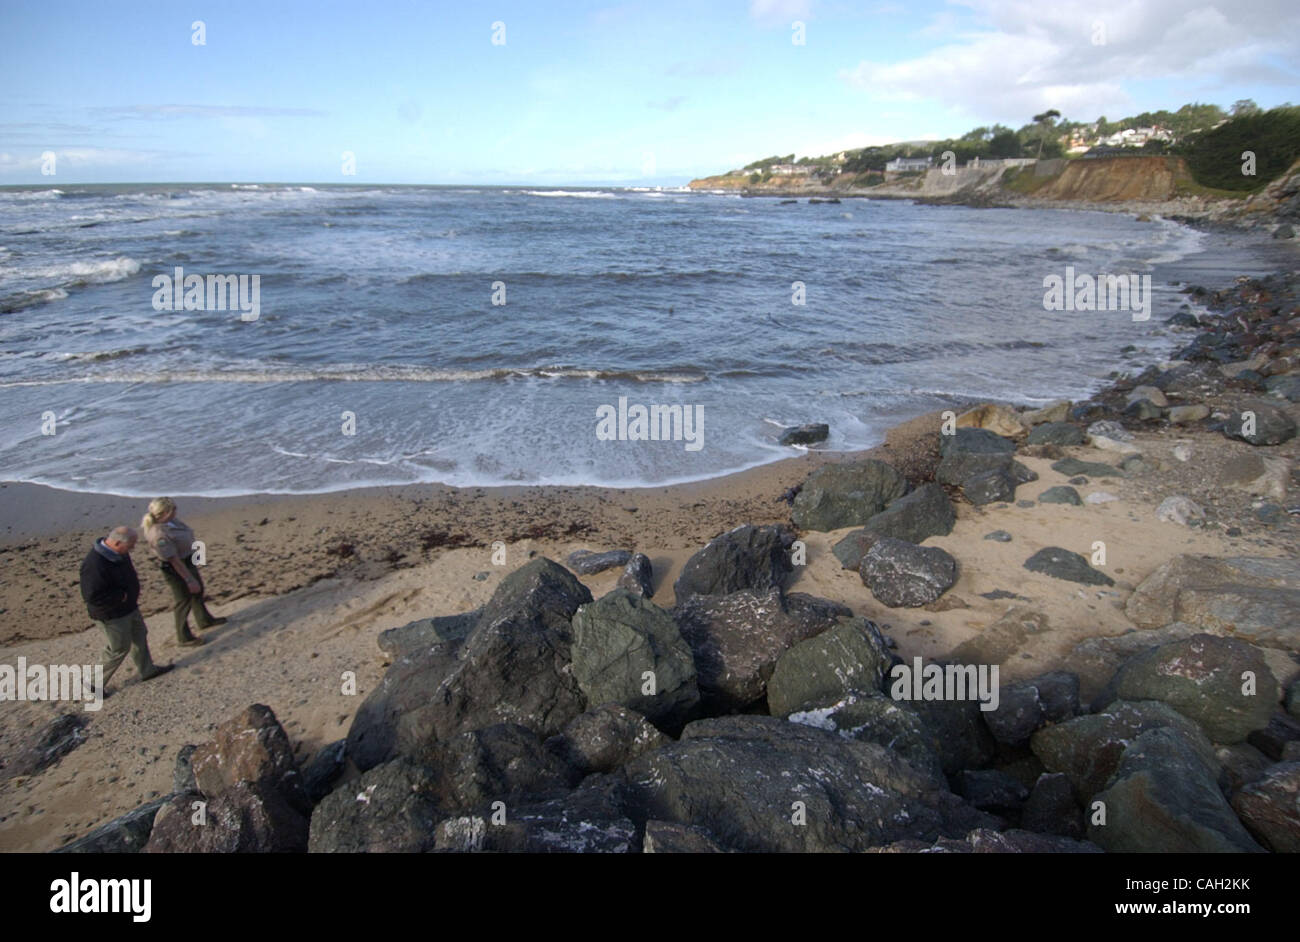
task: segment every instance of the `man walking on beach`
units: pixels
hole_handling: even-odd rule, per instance
[[[110,678],[129,652],[143,681],[172,670],[173,665],[154,666],[148,646],[146,624],[138,608],[139,580],[129,555],[137,540],[137,531],[125,526],[119,526],[96,542],[83,561],[80,572],[81,590],[89,616],[100,623],[107,636],[102,687],[106,689]]]

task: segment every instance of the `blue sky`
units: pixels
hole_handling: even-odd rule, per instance
[[[676,184],[775,153],[815,154],[890,141],[945,137],[997,122],[1020,127],[1036,112],[1054,106],[1068,118],[1116,117],[1199,100],[1222,104],[1249,97],[1266,107],[1300,99],[1300,4],[1284,0],[1209,3],[1179,0],[984,0],[850,3],[833,0],[735,0],[731,2],[290,2],[67,2],[0,0],[0,184],[42,183],[41,154],[55,153],[57,182],[230,181],[438,183]],[[344,151],[355,154],[356,176],[342,174]],[[195,20],[203,22],[206,45],[192,43]],[[504,23],[504,44],[493,44],[493,23]],[[794,43],[801,22],[805,44]]]

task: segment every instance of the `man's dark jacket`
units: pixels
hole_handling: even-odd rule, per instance
[[[136,609],[140,590],[139,579],[129,556],[123,554],[118,561],[114,561],[101,554],[99,550],[92,548],[83,561],[80,572],[81,590],[90,617],[97,621],[105,621],[126,616]]]

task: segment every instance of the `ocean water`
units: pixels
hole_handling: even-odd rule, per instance
[[[438,481],[458,485],[538,483],[648,485],[710,477],[795,454],[775,441],[784,425],[829,422],[832,450],[868,447],[898,420],[972,398],[1032,402],[1084,397],[1103,382],[1127,344],[1155,358],[1178,342],[1162,323],[1184,300],[1172,285],[1178,265],[1209,254],[1216,238],[1164,221],[1098,213],[934,207],[868,199],[821,205],[667,190],[180,185],[0,189],[0,478],[135,496],[327,491],[358,486]],[[1075,272],[1150,274],[1155,292],[1150,319],[1136,323],[1129,312],[1045,311],[1043,278]],[[186,274],[259,276],[260,309],[254,321],[233,310],[156,310],[154,277],[180,267]],[[702,442],[600,440],[596,412],[622,398],[630,405],[682,405],[703,415]]]

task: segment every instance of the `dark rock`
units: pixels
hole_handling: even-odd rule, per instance
[[[737,716],[697,721],[687,726],[680,741],[634,760],[627,768],[629,786],[647,818],[707,828],[723,846],[753,852],[857,851],[907,837],[925,840],[962,835],[975,827],[994,825],[994,820],[970,807],[885,748],[772,717]]]
[[[1232,807],[1248,831],[1267,848],[1276,853],[1300,853],[1300,762],[1292,761],[1273,766],[1263,778],[1244,787],[1232,798]]]
[[[992,540],[1000,542],[1010,542],[1013,536],[1005,530],[994,530],[982,537],[987,540]]]
[[[1083,475],[1101,478],[1109,477],[1114,478],[1123,477],[1122,472],[1108,464],[1084,461],[1074,458],[1064,458],[1051,464],[1052,470],[1066,476]]]
[[[962,493],[971,504],[978,506],[999,502],[1011,502],[1014,498],[1017,481],[1007,466],[972,475],[962,482]]]
[[[289,739],[270,708],[261,704],[254,704],[219,726],[212,741],[195,747],[190,758],[194,779],[200,792],[212,800],[239,783],[259,785],[261,789],[243,796],[254,803],[264,800],[264,793],[271,790],[279,792],[286,802],[304,816],[311,813],[311,803],[305,790]],[[270,814],[279,810],[268,805]],[[257,812],[253,812],[250,821],[257,819]]]
[[[361,778],[333,791],[318,804],[311,817],[309,850],[314,853],[417,853],[432,849],[435,826],[444,815],[438,807],[434,795],[434,779],[429,769],[406,759],[397,759],[370,769]]]
[[[1076,802],[1068,776],[1063,773],[1043,773],[1032,788],[1022,810],[1020,822],[1023,828],[1030,831],[1078,839],[1082,837],[1085,831],[1082,811]]]
[[[999,770],[966,770],[955,775],[954,790],[976,809],[1008,818],[1018,818],[1029,793],[1027,788],[1014,778]]]
[[[808,530],[827,531],[849,526],[861,526],[907,492],[908,486],[906,479],[890,465],[874,460],[827,465],[813,472],[804,483],[792,506],[792,519],[797,527]],[[734,586],[733,590],[761,586]]]
[[[935,601],[956,582],[958,576],[956,560],[945,551],[937,547],[923,547],[900,540],[884,537],[877,541],[862,559],[860,574],[863,584],[868,586],[877,600],[889,607],[909,606],[916,607]]]
[[[1287,690],[1285,702],[1285,708],[1290,715],[1295,718],[1300,718],[1300,678],[1290,684]]]
[[[87,737],[85,729],[88,721],[82,714],[64,713],[51,721],[24,740],[11,760],[7,761],[2,770],[4,778],[34,775],[49,767],[84,742]]]
[[[572,673],[591,708],[613,702],[636,710],[653,721],[680,722],[700,702],[693,655],[669,612],[624,590],[617,589],[602,598],[580,607],[573,617]]]
[[[435,849],[440,852],[588,853],[631,853],[641,845],[636,826],[624,813],[618,796],[622,789],[618,782],[599,782],[609,776],[593,776],[569,795],[515,808],[500,808],[500,817],[492,814],[453,817],[440,822],[436,830]]]
[[[826,441],[829,435],[829,425],[822,423],[813,423],[785,429],[779,439],[779,444],[784,446],[803,445],[810,445]]]
[[[585,709],[585,699],[571,671],[572,616],[579,606],[592,600],[590,592],[570,573],[550,560],[538,557],[502,579],[471,632],[463,642],[450,642],[432,650],[403,656],[390,667],[379,687],[360,705],[348,737],[348,756],[363,771],[400,754],[416,755],[436,741],[499,722],[517,722],[544,736],[552,735]]]
[[[609,569],[624,566],[631,560],[633,554],[626,550],[615,550],[603,552],[595,552],[587,550],[577,550],[570,554],[566,561],[568,569],[580,575],[594,575]]]
[[[1300,402],[1300,373],[1293,373],[1271,376],[1264,380],[1264,387],[1271,395],[1286,399],[1291,402]]]
[[[379,648],[392,659],[430,649],[450,641],[462,640],[473,628],[482,610],[475,611],[460,614],[421,619],[399,627],[388,629],[380,633],[377,640]]]
[[[652,565],[650,560],[645,554],[636,553],[629,560],[623,572],[616,583],[616,587],[624,589],[634,594],[647,599],[652,598],[654,594]]]
[[[620,705],[608,704],[575,717],[561,733],[547,740],[545,747],[582,775],[613,772],[637,756],[667,744],[670,740],[640,714]]]
[[[858,571],[861,565],[862,559],[882,534],[862,528],[850,532],[832,547],[832,553],[841,563],[843,569]]]
[[[1216,756],[1222,768],[1220,783],[1229,796],[1248,784],[1257,781],[1265,775],[1272,764],[1271,760],[1256,748],[1246,743],[1239,743],[1230,745],[1216,747]]]
[[[1099,713],[1081,716],[1062,723],[1043,727],[1032,736],[1029,746],[1048,771],[1066,773],[1080,799],[1086,804],[1094,794],[1104,788],[1117,766],[1124,749],[1137,735],[1154,728],[1169,727],[1178,732],[1199,751],[1208,765],[1216,763],[1213,747],[1197,725],[1166,704],[1155,701],[1126,702],[1116,700]]]
[[[1093,568],[1083,556],[1059,547],[1047,547],[1033,554],[1024,564],[1024,568],[1060,579],[1088,585],[1114,585],[1114,580]]]
[[[1089,838],[1110,852],[1155,853],[1258,852],[1262,850],[1246,831],[1217,787],[1217,769],[1175,729],[1164,727],[1141,732],[1124,750],[1116,770],[1106,789],[1095,796],[1105,807],[1105,824],[1089,821]]]
[[[205,802],[201,795],[193,793],[176,794],[165,800],[154,818],[149,837],[141,851],[145,853],[300,853],[307,850],[309,821],[268,778],[258,781],[238,779],[203,804],[201,823],[196,822],[195,802]]]
[[[795,537],[786,527],[743,525],[717,537],[687,561],[674,585],[675,598],[678,605],[691,595],[723,595],[747,589],[764,590],[781,587],[785,574],[793,570],[787,553]]]
[[[1287,743],[1300,741],[1300,723],[1278,710],[1269,719],[1267,726],[1263,729],[1252,731],[1247,737],[1247,742],[1275,761],[1283,761],[1283,754]]]
[[[1296,436],[1296,424],[1287,413],[1277,406],[1260,402],[1249,404],[1248,408],[1235,413],[1224,423],[1223,432],[1226,437],[1237,438],[1256,446],[1275,445],[1285,443]]]
[[[692,596],[672,611],[675,620],[694,656],[699,690],[710,711],[737,712],[761,700],[778,658],[794,645],[834,627],[841,617],[851,616],[851,610],[841,604],[798,593],[783,596],[776,588],[763,592],[744,591],[722,596]]]
[[[865,529],[878,535],[891,537],[914,543],[920,543],[929,537],[946,535],[951,532],[956,519],[955,511],[942,487],[934,483],[927,483],[908,494],[891,502],[887,508],[867,521]]]
[[[1050,488],[1039,495],[1038,500],[1041,503],[1067,504],[1081,506],[1083,502],[1079,494],[1073,487],[1059,485]]]
[[[161,798],[148,803],[97,828],[86,835],[57,849],[54,853],[94,853],[119,854],[139,852],[148,841],[156,814],[168,798]]]
[[[346,764],[346,739],[341,739],[322,747],[302,770],[303,785],[310,801],[314,804],[323,799],[331,790],[334,784],[344,772]]]
[[[1294,227],[1289,224],[1281,224],[1273,231],[1272,236],[1275,239],[1291,239],[1295,237],[1295,232]]]
[[[704,828],[662,821],[647,821],[642,848],[642,853],[722,853],[726,852]]]
[[[1044,674],[1025,682],[1006,686],[1001,690],[998,708],[984,713],[984,720],[994,738],[999,742],[1013,747],[1026,745],[1034,732],[1048,722],[1059,723],[1072,718],[1079,709],[1079,678],[1070,672],[1055,671]]]
[[[920,717],[926,729],[931,730],[938,739],[939,755],[945,774],[952,775],[961,770],[981,768],[989,764],[995,755],[996,745],[983,720],[984,713],[976,700],[915,700],[907,703]]]
[[[501,801],[511,805],[563,795],[576,781],[577,773],[554,753],[546,749],[531,730],[515,724],[496,724],[485,728],[464,733],[435,745],[426,759],[433,773],[431,792],[440,809],[456,813],[486,810],[492,802]]]
[[[915,768],[933,777],[939,783],[945,782],[939,739],[924,723],[909,703],[895,700],[877,691],[862,693],[850,691],[837,701],[813,706],[791,713],[788,721],[835,732],[846,738],[879,744],[900,755]]]
[[[1064,422],[1049,422],[1037,426],[1030,433],[1026,441],[1028,445],[1051,444],[1062,446],[1082,445],[1084,440],[1083,433],[1077,426]]]
[[[1173,641],[1131,657],[1117,672],[1114,686],[1119,697],[1129,700],[1157,700],[1165,703],[1199,725],[1213,741],[1227,743],[1243,741],[1250,732],[1266,727],[1278,700],[1277,684],[1259,649],[1245,642],[1202,633],[1183,640]],[[1244,692],[1246,671],[1254,674],[1255,686],[1249,693]]]
[[[854,691],[867,693],[878,691],[893,659],[876,624],[861,618],[846,618],[829,630],[793,646],[778,659],[767,685],[768,707],[773,716],[782,717],[801,709],[838,702]]]

